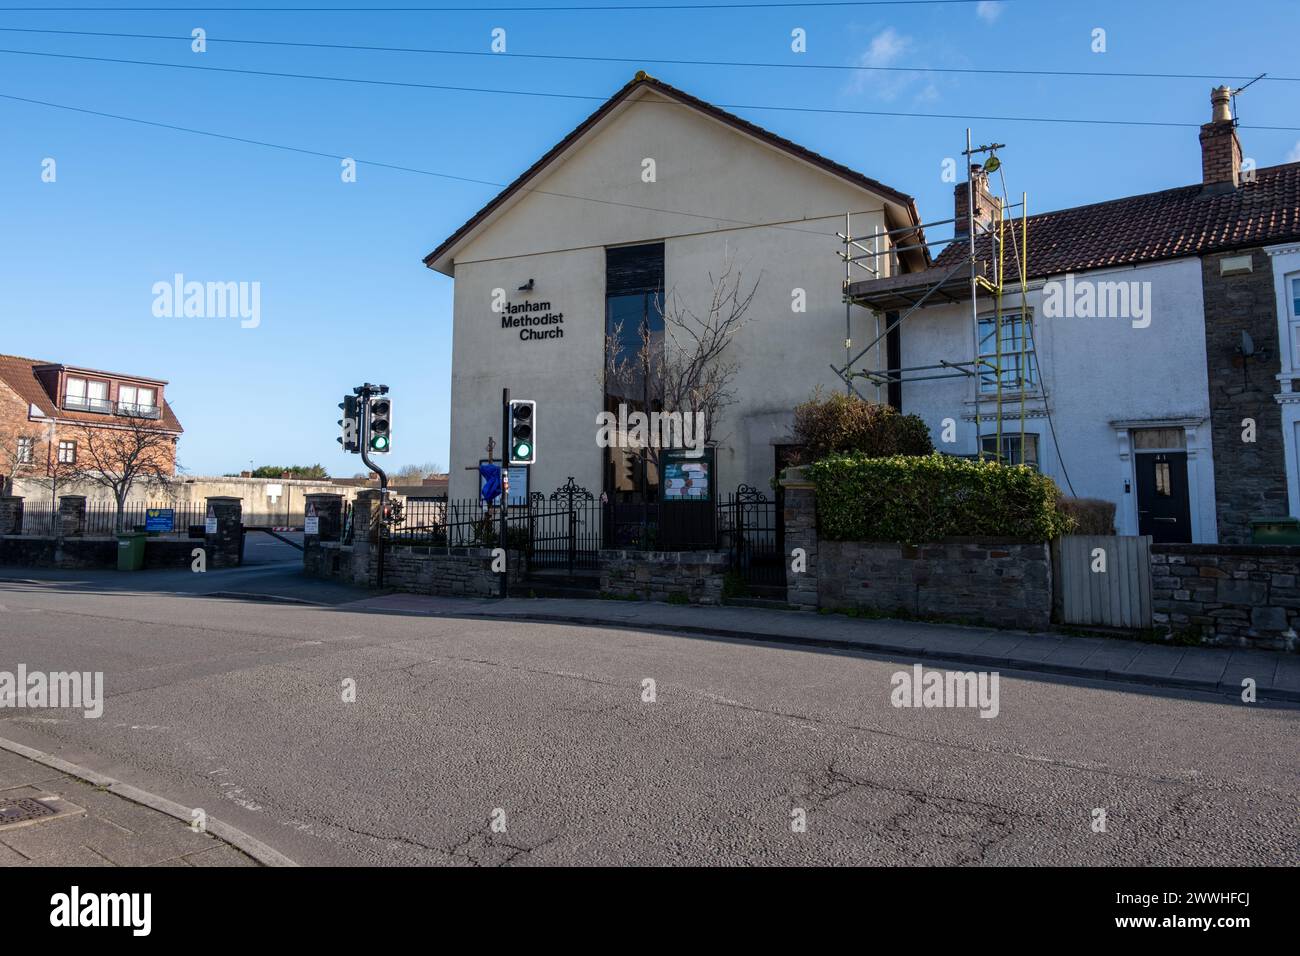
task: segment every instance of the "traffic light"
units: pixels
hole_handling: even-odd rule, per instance
[[[360,450],[360,427],[358,401],[357,397],[353,395],[347,395],[338,406],[343,412],[343,417],[337,421],[342,430],[342,435],[336,440],[342,445],[345,452],[354,454]]]
[[[366,432],[369,452],[373,454],[388,454],[391,450],[391,430],[392,410],[391,401],[386,397],[371,397],[368,406],[368,426]]]
[[[536,460],[535,401],[527,400],[511,400],[509,408],[509,448],[508,465],[513,466],[534,464]]]

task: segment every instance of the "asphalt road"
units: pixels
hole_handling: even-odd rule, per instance
[[[321,591],[274,564],[210,575],[162,574],[147,579],[160,593],[132,593],[122,577],[71,575],[41,583],[0,582],[0,670],[104,670],[107,701],[98,721],[64,710],[0,710],[0,735],[52,752],[227,820],[304,864],[413,864],[1295,864],[1298,841],[1296,737],[1300,712],[1129,686],[1085,685],[1029,675],[1001,674],[999,715],[986,720],[970,709],[906,709],[890,706],[891,675],[913,663],[805,648],[593,627],[368,613],[348,609],[346,589]],[[193,592],[295,589],[334,606],[312,606],[212,597]],[[1092,829],[1097,809],[1106,813],[1106,833]],[[655,701],[643,701],[644,680],[655,681]],[[342,700],[348,679],[355,681],[356,702]]]

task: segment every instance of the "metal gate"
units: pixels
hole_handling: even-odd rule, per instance
[[[577,572],[598,571],[598,553],[601,546],[602,504],[588,491],[580,486],[571,478],[547,498],[539,491],[530,498],[526,516],[528,528],[528,542],[526,557],[528,571],[565,571],[571,579]]]
[[[731,568],[740,575],[746,585],[759,589],[779,589],[783,593],[786,586],[783,523],[776,503],[754,487],[742,484],[736,491],[718,502],[718,534],[720,547],[730,553]]]
[[[1151,536],[1096,536],[1074,535],[1061,537],[1053,547],[1056,581],[1055,594],[1059,621],[1066,624],[1097,625],[1142,630],[1152,626],[1150,554]]]

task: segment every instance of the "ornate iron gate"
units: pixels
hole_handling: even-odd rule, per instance
[[[548,497],[539,491],[530,497],[527,515],[528,529],[527,567],[529,572],[565,570],[571,579],[579,571],[594,571],[598,569],[598,552],[601,546],[602,520],[601,503],[570,477],[567,482]]]
[[[754,487],[742,484],[736,492],[719,501],[718,527],[720,547],[730,552],[732,568],[749,587],[770,592],[774,596],[783,596],[786,585],[783,524],[776,503]],[[779,589],[780,595],[773,593]]]

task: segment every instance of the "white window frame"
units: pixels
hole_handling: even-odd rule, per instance
[[[75,464],[77,455],[77,444],[75,440],[59,440],[57,448],[57,459],[60,464]]]
[[[1019,309],[1003,311],[1002,315],[1004,332],[1009,319],[1013,330],[1012,341],[1017,342],[1023,336],[1025,343],[1026,372],[1023,391],[1026,395],[1036,393],[1039,386],[1039,377],[1035,352],[1033,312],[1029,311],[1022,313]],[[1013,380],[1002,384],[1003,393],[1019,394],[1022,390],[1015,381],[1020,348],[1002,352],[1003,362],[1002,375],[1005,380],[1009,372]],[[996,342],[992,341],[993,335],[992,328],[988,337],[993,348],[990,352],[983,352],[985,338],[984,327],[996,325],[996,313],[989,312],[978,317],[979,353],[977,357],[981,362],[986,359],[997,361]],[[992,371],[981,365],[977,367],[979,395],[995,394],[997,390],[997,380]],[[1006,362],[1008,356],[1015,357],[1017,363],[1008,368]],[[1021,326],[1020,336],[1015,335],[1015,326]]]
[[[28,436],[20,436],[17,441],[17,464],[27,465],[34,463],[34,450],[35,446],[34,439]]]
[[[1035,471],[1041,472],[1042,466],[1041,454],[1042,450],[1042,442],[1040,433],[1026,430],[1023,437],[1034,448],[1034,454],[1031,459],[1026,461],[1025,465]],[[1009,430],[1004,427],[1002,438],[1004,445],[1011,446],[1021,438],[1019,429]],[[980,437],[982,443],[996,445],[997,435],[995,431],[983,433]],[[1018,455],[1012,455],[1004,463],[1010,465],[1019,465]],[[995,448],[986,448],[982,451],[987,455],[993,452]]]

